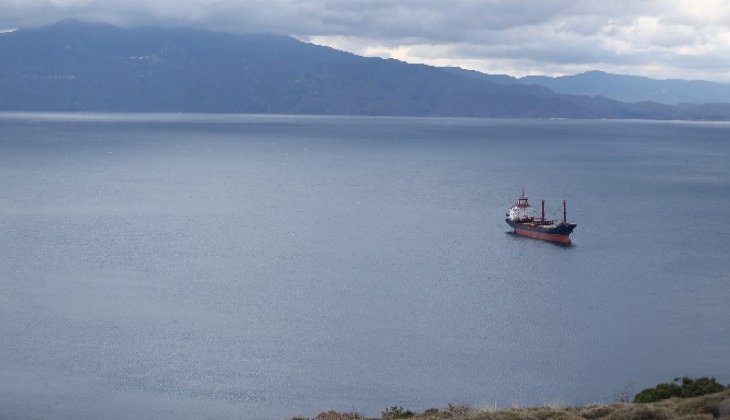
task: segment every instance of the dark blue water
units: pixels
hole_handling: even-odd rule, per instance
[[[631,382],[635,390],[683,375],[712,375],[730,383],[730,125],[712,123],[247,116],[0,114],[0,418],[282,418],[334,409],[376,415],[392,404],[421,409],[453,402],[480,406],[557,403],[576,404],[610,401]],[[503,215],[523,186],[536,204],[545,197],[549,215],[560,215],[560,201],[567,198],[569,218],[578,223],[571,248],[509,235]]]

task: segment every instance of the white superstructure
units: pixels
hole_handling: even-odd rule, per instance
[[[511,221],[523,221],[532,219],[532,209],[528,202],[528,198],[525,194],[523,189],[522,195],[519,198],[517,202],[511,207],[507,216]]]

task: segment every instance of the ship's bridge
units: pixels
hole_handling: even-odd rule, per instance
[[[529,204],[528,198],[523,191],[522,195],[519,197],[517,202],[511,207],[509,212],[507,215],[511,221],[522,221],[532,219],[532,210]]]

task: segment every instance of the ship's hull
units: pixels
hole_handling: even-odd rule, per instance
[[[548,241],[563,244],[571,244],[570,234],[577,225],[569,223],[564,223],[549,225],[544,225],[528,222],[517,222],[513,221],[508,218],[506,221],[514,230],[516,234],[536,239]]]

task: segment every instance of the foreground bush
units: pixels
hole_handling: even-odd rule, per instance
[[[695,397],[719,392],[727,388],[725,386],[716,382],[715,378],[711,378],[703,377],[695,380],[687,377],[682,378],[675,378],[673,382],[667,383],[662,383],[653,388],[648,388],[643,390],[636,395],[634,399],[634,403],[649,403],[663,400],[675,397],[686,398]]]
[[[343,413],[332,411],[322,413],[314,419],[294,418],[290,420],[375,420],[405,418],[416,420],[730,420],[730,388],[723,391],[695,397],[671,398],[651,403],[617,403],[567,407],[549,406],[525,408],[479,409],[467,406],[450,404],[444,408],[431,408],[418,413],[397,406],[388,408],[377,418],[363,417],[357,412]],[[714,381],[693,380],[692,384],[687,383],[686,392],[704,392]],[[683,389],[681,382],[677,381],[676,385]]]
[[[388,420],[403,419],[412,418],[417,414],[409,410],[405,409],[399,406],[394,406],[389,408],[382,412],[382,419]]]

